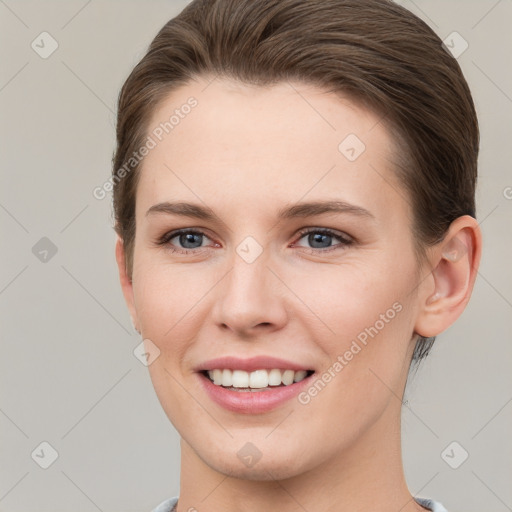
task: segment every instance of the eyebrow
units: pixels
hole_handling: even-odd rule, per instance
[[[369,211],[359,206],[348,203],[344,201],[334,200],[325,201],[303,202],[284,207],[279,210],[277,214],[279,220],[299,217],[300,218],[332,213],[340,213],[349,214],[372,219],[376,218]],[[212,209],[208,207],[185,202],[162,202],[152,206],[147,210],[146,215],[157,213],[163,213],[201,219],[204,220],[222,222]]]
[[[306,217],[330,213],[346,213],[358,216],[374,219],[374,216],[367,210],[359,206],[348,203],[344,201],[336,200],[331,200],[327,201],[305,202],[295,204],[292,206],[286,206],[278,211],[278,219],[285,219],[297,217]]]

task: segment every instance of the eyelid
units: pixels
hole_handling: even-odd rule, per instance
[[[301,238],[306,235],[310,233],[314,233],[318,232],[334,236],[343,240],[346,242],[351,242],[355,241],[353,237],[344,232],[335,230],[331,228],[324,227],[318,226],[314,226],[310,227],[306,227],[299,230],[298,234]]]
[[[325,248],[316,248],[299,246],[311,254],[320,255],[332,252],[330,251],[340,250],[352,245],[355,243],[355,239],[346,233],[329,228],[321,227],[307,227],[309,228],[304,228],[299,231],[297,241],[301,239],[305,236],[311,233],[320,233],[331,236],[340,240],[340,244]]]
[[[161,236],[158,240],[164,243],[179,235],[192,233],[193,234],[200,234],[211,240],[211,238],[203,228],[179,228],[181,229],[172,230],[165,233]]]
[[[298,231],[292,246],[307,235],[311,233],[320,233],[331,236],[338,239],[340,243],[331,247],[323,248],[317,248],[298,246],[312,254],[319,254],[326,253],[346,247],[355,243],[355,239],[346,233],[337,231],[330,228],[315,226],[303,228]],[[199,254],[209,247],[200,247],[192,249],[174,247],[170,245],[170,240],[182,234],[198,234],[212,241],[212,237],[209,236],[204,228],[181,228],[167,232],[156,240],[156,245],[167,247],[172,253],[193,254]]]
[[[187,254],[198,254],[208,247],[200,247],[193,249],[175,247],[170,245],[170,240],[182,234],[198,234],[212,241],[214,240],[209,236],[204,228],[179,228],[181,229],[172,230],[164,234],[156,240],[156,245],[165,247],[172,252]]]

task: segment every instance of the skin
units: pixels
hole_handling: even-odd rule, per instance
[[[453,222],[443,242],[428,249],[426,262],[421,266],[415,255],[411,200],[393,173],[393,139],[377,116],[346,99],[302,83],[281,83],[271,87],[256,87],[204,76],[172,92],[154,113],[149,127],[157,126],[194,95],[199,104],[144,158],[136,200],[136,228],[133,274],[125,266],[122,239],[117,241],[116,252],[122,289],[135,327],[161,351],[148,370],[162,407],[181,436],[181,479],[178,512],[194,509],[214,512],[280,510],[412,512],[423,509],[412,498],[405,481],[401,459],[400,428],[401,401],[416,337],[438,335],[461,315],[471,293],[481,253],[481,236],[476,220],[465,215]],[[214,357],[270,355],[301,363],[321,374],[349,349],[356,337],[397,303],[402,308],[322,390],[304,406],[294,398],[271,412],[259,414],[241,414],[227,411],[208,398],[193,367]],[[344,212],[278,220],[278,209],[304,201],[324,201],[328,199],[341,200],[369,211],[369,216]],[[214,221],[161,213],[145,214],[151,206],[166,201],[185,201],[211,208],[219,218]],[[349,161],[337,148],[348,134],[356,134],[367,148],[355,161]],[[263,248],[258,258],[250,264],[237,254],[236,247],[249,235]],[[328,228],[354,241],[347,245],[334,235],[318,242],[298,232],[304,228]],[[165,234],[184,227],[205,233],[190,243],[177,236],[163,246],[156,243]],[[248,468],[236,455],[248,441],[262,453],[260,461]],[[190,254],[173,253],[170,248],[190,250]]]

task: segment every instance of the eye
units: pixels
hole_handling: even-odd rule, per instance
[[[310,248],[310,252],[313,254],[329,252],[338,249],[342,249],[353,244],[354,240],[346,234],[337,232],[327,228],[312,228],[304,230],[300,231],[301,238],[298,240],[306,239],[306,242],[312,246],[304,248]],[[340,242],[336,245],[332,246],[333,239],[337,239]],[[300,248],[305,246],[299,244]]]
[[[210,240],[202,231],[187,229],[182,229],[167,233],[160,238],[157,243],[159,245],[164,246],[172,252],[176,252],[185,254],[189,254],[201,252],[201,251],[197,249],[202,249],[206,246],[201,245],[205,239]],[[175,244],[181,245],[181,247],[176,247]],[[176,240],[175,243],[171,241]]]
[[[354,240],[346,234],[337,232],[327,228],[310,228],[300,231],[300,240],[305,239],[311,246],[307,247],[298,243],[296,245],[305,249],[309,249],[310,253],[314,254],[330,252],[337,249],[342,249],[353,244]],[[157,245],[162,246],[174,253],[189,254],[198,254],[209,245],[202,245],[205,240],[211,240],[205,233],[199,230],[187,229],[180,229],[164,234],[161,238],[157,240]],[[338,244],[332,245],[333,239],[338,240]]]

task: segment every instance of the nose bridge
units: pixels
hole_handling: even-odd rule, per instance
[[[285,310],[283,302],[278,295],[274,276],[267,266],[270,262],[268,251],[262,250],[256,255],[256,248],[249,239],[246,243],[242,242],[236,249],[231,260],[231,269],[225,279],[219,294],[217,305],[218,316],[217,321],[235,331],[242,332],[262,324],[277,327],[285,321]]]

